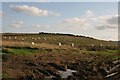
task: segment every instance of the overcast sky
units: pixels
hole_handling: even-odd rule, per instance
[[[78,35],[90,36],[98,39],[109,40],[117,40],[118,36],[118,27],[117,23],[118,19],[117,20],[118,12],[118,7],[117,2],[75,2],[55,2],[57,3],[49,2],[48,3],[42,2],[19,2],[3,2],[2,5],[2,11],[0,11],[0,18],[2,15],[3,20],[2,24],[3,24],[2,30],[4,31],[2,32],[50,32],[65,33],[80,34]],[[55,0],[50,0],[53,1]]]

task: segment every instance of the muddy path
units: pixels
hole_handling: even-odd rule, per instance
[[[120,80],[120,60],[116,60],[104,61],[104,56],[87,54],[75,54],[65,53],[67,54],[59,53],[60,54],[52,53],[41,54],[43,53],[39,54],[23,55],[8,54],[4,54],[2,57],[3,61],[2,65],[3,69],[3,78],[2,80],[16,79],[19,80],[38,80]],[[68,69],[73,70],[74,70],[72,74],[73,75],[68,75],[67,77],[63,79],[60,73],[60,71],[64,72],[68,70]]]

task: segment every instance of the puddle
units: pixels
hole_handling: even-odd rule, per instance
[[[68,78],[68,76],[74,75],[71,73],[76,72],[77,72],[77,71],[69,69],[65,70],[67,71],[58,71],[60,74],[61,78]]]
[[[53,80],[51,79],[55,76],[48,76],[47,78],[46,76],[44,80]]]

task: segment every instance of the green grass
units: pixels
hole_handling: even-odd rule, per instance
[[[49,53],[53,51],[52,49],[39,49],[35,48],[23,47],[16,47],[14,48],[9,48],[5,50],[3,49],[1,54],[11,54],[24,55],[30,54],[41,53]]]
[[[48,52],[53,52],[60,53],[61,51],[61,49],[40,49],[28,48],[22,47],[24,48],[21,47],[19,48],[11,48],[5,52],[3,50],[2,54],[8,53],[19,54],[31,54],[35,53]],[[69,50],[72,54],[72,52],[75,53],[75,52],[77,53],[78,52],[78,54],[80,52],[81,53],[92,54],[105,55],[114,55],[112,54],[120,52],[117,50],[112,50],[98,51],[93,51],[81,50],[77,50],[77,51],[77,52],[73,49],[74,50]],[[64,53],[64,50],[63,51]]]
[[[24,55],[29,54],[38,53],[42,51],[40,50],[35,49],[31,49],[19,48],[21,49],[17,48],[12,48],[6,53],[18,54],[19,55]],[[5,54],[4,51],[3,53]]]
[[[119,53],[118,52],[120,51],[116,50],[110,50],[106,51],[108,50],[102,51],[93,51],[81,50],[81,53],[85,53],[83,54],[87,56],[88,55],[90,55],[92,59],[92,57],[98,57],[94,60],[97,60],[93,62],[95,62],[102,61],[100,62],[105,61],[110,61],[119,60],[120,58],[119,54],[118,56]],[[89,58],[88,59],[84,58],[82,59],[86,61],[88,60],[88,62],[92,60]]]
[[[90,56],[93,57],[97,57],[98,59],[96,60],[103,61],[108,61],[120,59],[120,56],[116,55],[118,52],[118,50],[112,50],[98,51],[88,51],[85,49],[86,50],[73,49],[69,50],[69,49],[64,50],[58,49],[47,49],[41,48],[43,49],[31,48],[25,47],[22,47],[18,48],[13,48],[5,49],[8,51],[5,53],[4,51],[4,54],[9,54],[23,55],[38,54],[43,53],[47,54],[45,53],[54,53],[58,54],[63,53],[64,54],[65,53],[69,53],[69,55],[72,54],[70,55],[74,54],[78,55],[78,56],[82,54],[86,56],[86,57],[81,59],[86,61],[88,60],[89,62],[91,60]],[[87,54],[88,55],[88,59],[87,56]]]
[[[117,51],[119,50],[110,50],[106,51],[86,51],[91,54],[95,54],[106,55],[112,55],[119,52]]]

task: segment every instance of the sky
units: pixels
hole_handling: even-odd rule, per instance
[[[118,40],[118,27],[117,23],[118,19],[118,3],[116,2],[51,2],[56,0],[49,0],[49,2],[44,2],[45,0],[42,2],[2,2],[2,11],[0,11],[0,18],[2,15],[2,32],[15,32],[19,33],[24,32],[37,32],[35,33],[42,32],[61,33],[67,33],[71,34],[87,36],[99,39],[106,40]],[[5,0],[8,1],[10,0]]]

